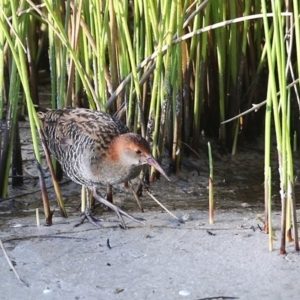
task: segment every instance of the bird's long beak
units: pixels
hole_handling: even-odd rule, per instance
[[[150,156],[146,158],[147,165],[148,164],[152,166],[157,170],[169,181],[171,181],[164,171],[155,159],[151,156]]]

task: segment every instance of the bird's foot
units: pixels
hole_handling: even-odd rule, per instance
[[[96,222],[100,222],[104,220],[97,218],[94,216],[93,215],[90,208],[86,208],[86,210],[82,213],[81,214],[81,218],[80,222],[74,225],[74,227],[77,227],[83,224],[86,219],[95,226],[100,227],[102,226],[98,223]]]
[[[145,222],[145,219],[137,217],[135,217],[127,213],[121,209],[117,206],[112,203],[111,203],[105,199],[94,190],[94,196],[96,200],[97,200],[111,209],[116,213],[119,218],[121,222],[120,227],[124,229],[126,229],[126,225],[124,220],[123,217],[124,216],[138,223],[144,224],[143,223],[144,220]]]
[[[147,221],[144,218],[138,217],[133,216],[125,212],[117,207],[117,208],[118,209],[114,210],[119,218],[120,218],[121,222],[122,223],[118,225],[123,229],[126,229],[126,225],[124,220],[122,216],[123,215],[132,220],[138,223],[143,224],[145,224],[142,222]]]

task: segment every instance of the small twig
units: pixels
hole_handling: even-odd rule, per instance
[[[109,239],[107,239],[107,246],[109,249],[113,249],[112,248],[110,245]]]
[[[20,277],[14,267],[11,260],[10,259],[4,246],[1,239],[0,240],[0,245],[4,254],[4,255],[7,260],[9,265],[15,274],[18,280],[25,284],[27,286],[28,286]]]
[[[143,208],[140,201],[139,197],[135,191],[133,187],[131,182],[129,181],[128,183],[130,188],[131,188],[132,191],[134,196],[141,211],[144,212]]]
[[[205,231],[210,235],[215,236],[216,234],[208,230]]]
[[[161,203],[150,193],[149,189],[145,187],[145,189],[148,195],[158,204],[168,213],[174,218],[180,222],[180,223],[184,223],[184,221],[180,218],[177,217],[171,212]]]
[[[199,300],[206,300],[221,299],[223,300],[228,299],[239,299],[238,297],[222,296],[215,296],[213,297],[209,297],[196,299]]]
[[[247,114],[251,112],[252,111],[258,111],[259,108],[263,106],[267,103],[267,100],[265,100],[257,104],[252,104],[252,108],[249,109],[245,111],[230,119],[226,120],[220,123],[223,124],[224,124],[232,121],[241,117],[242,116]],[[295,85],[299,82],[299,79],[297,79],[293,81],[293,82],[286,86],[286,89],[288,89]],[[280,94],[280,92],[279,92],[275,95],[279,96]]]
[[[185,145],[187,147],[197,156],[198,156],[199,159],[202,159],[200,155],[190,146],[186,143],[182,141],[180,142]]]

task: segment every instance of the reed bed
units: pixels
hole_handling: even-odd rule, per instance
[[[300,60],[296,58],[300,51],[299,1],[239,1],[207,0],[203,1],[179,0],[152,1],[140,0],[132,1],[116,0],[97,1],[93,0],[62,1],[0,0],[0,115],[3,121],[0,133],[1,150],[0,155],[0,196],[6,198],[8,178],[11,165],[20,165],[20,152],[18,144],[18,115],[28,114],[36,159],[40,163],[38,134],[40,129],[35,107],[41,105],[38,98],[39,74],[44,68],[51,83],[51,102],[48,108],[57,108],[66,106],[83,107],[107,111],[124,121],[132,131],[142,134],[152,144],[154,157],[161,161],[165,152],[172,158],[172,171],[179,172],[182,155],[199,151],[203,134],[216,139],[223,150],[235,154],[244,139],[250,139],[265,131],[265,188],[266,218],[265,231],[269,233],[270,199],[271,136],[274,129],[276,134],[282,202],[282,241],[281,252],[285,253],[285,239],[290,229],[294,228],[295,247],[298,251],[298,243],[295,208],[292,141],[294,136],[299,136],[294,120],[299,119],[299,80]],[[158,175],[151,169],[150,180],[155,180]],[[263,108],[256,112],[256,108],[263,107],[260,103],[265,104],[265,114]],[[20,169],[14,176],[22,178]]]

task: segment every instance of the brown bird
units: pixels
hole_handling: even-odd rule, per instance
[[[155,168],[169,180],[169,178],[151,154],[151,150],[148,142],[138,134],[130,133],[128,127],[119,120],[108,114],[103,112],[80,108],[66,108],[62,109],[51,110],[45,113],[39,113],[46,144],[51,153],[60,163],[65,173],[75,182],[86,187],[88,190],[92,191],[94,198],[116,212],[121,221],[123,228],[126,228],[122,215],[140,223],[143,219],[134,217],[125,212],[115,205],[102,197],[98,191],[100,186],[99,183],[110,185],[126,182],[138,176],[144,164],[147,164]],[[85,214],[89,219],[90,213],[88,207]]]

